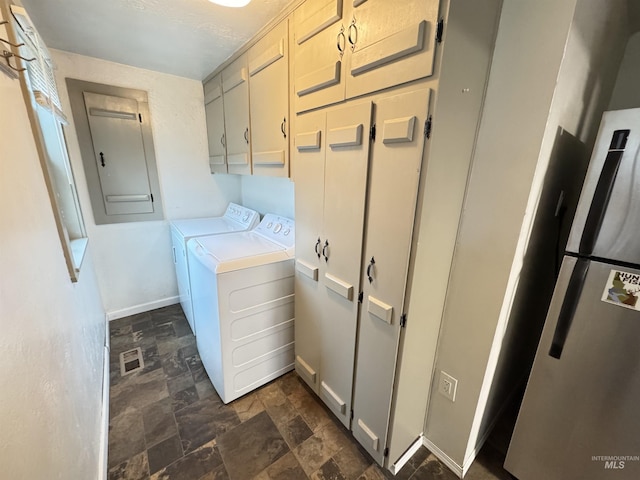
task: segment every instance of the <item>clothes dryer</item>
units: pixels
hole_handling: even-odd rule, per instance
[[[271,214],[266,214],[260,224],[251,231],[195,238],[187,242],[194,315],[197,333],[196,342],[201,360],[216,390],[224,403],[230,402],[294,368],[294,220]]]
[[[171,224],[173,258],[175,266],[180,300],[181,305],[192,331],[196,334],[195,325],[193,319],[193,313],[191,297],[191,288],[189,278],[189,269],[187,253],[187,241],[198,236],[228,233],[249,230],[258,224],[260,219],[258,212],[234,203],[230,203],[223,216],[219,217],[173,220]]]

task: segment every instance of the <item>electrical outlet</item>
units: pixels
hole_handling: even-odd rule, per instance
[[[438,391],[444,396],[453,402],[455,402],[455,398],[457,389],[457,380],[443,371],[441,371],[440,374],[439,386]]]

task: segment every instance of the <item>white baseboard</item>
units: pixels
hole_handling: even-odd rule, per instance
[[[98,480],[107,480],[108,476],[108,443],[109,421],[109,410],[110,366],[110,356],[109,347],[105,344],[104,349],[103,383],[102,394],[101,423],[100,440],[99,465]]]
[[[454,472],[459,478],[463,478],[463,467],[459,465],[445,453],[439,448],[425,437],[423,437],[423,445],[432,453],[442,462]]]
[[[175,296],[155,301],[137,305],[123,309],[107,312],[107,319],[110,321],[136,314],[179,303],[179,296]]]
[[[395,463],[392,464],[389,469],[395,476],[402,468],[412,457],[419,449],[423,444],[423,440],[424,438],[421,434],[414,442]]]

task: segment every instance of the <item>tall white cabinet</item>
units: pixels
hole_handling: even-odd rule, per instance
[[[224,120],[226,136],[227,167],[228,173],[237,174],[251,174],[250,126],[249,117],[249,78],[246,53],[237,59],[222,72],[222,85],[224,97]]]
[[[388,426],[400,324],[403,312],[415,210],[431,90],[422,88],[403,94],[385,96],[373,102],[366,101],[300,115],[297,120],[294,150],[297,218],[296,241],[296,369],[301,376],[377,461],[383,461]]]
[[[364,224],[367,175],[369,160],[369,137],[372,107],[371,102],[363,102],[328,112],[314,112],[297,118],[295,143],[297,164],[294,180],[296,187],[296,318],[301,320],[296,326],[296,370],[348,428],[350,419],[352,382],[352,368],[355,351],[363,228]]]
[[[221,76],[218,75],[204,85],[205,112],[206,118],[209,153],[209,161],[211,173],[227,173],[226,144],[226,140],[224,118],[224,107],[221,80]]]

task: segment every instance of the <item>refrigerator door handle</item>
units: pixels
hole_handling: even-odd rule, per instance
[[[610,146],[599,178],[594,192],[582,235],[579,247],[579,254],[584,255],[590,255],[592,254],[600,232],[611,196],[630,130],[616,130],[613,134]]]
[[[581,294],[585,281],[590,262],[588,260],[580,258],[577,261],[572,272],[564,297],[556,325],[551,346],[549,350],[549,355],[554,358],[560,359],[572,322]]]

